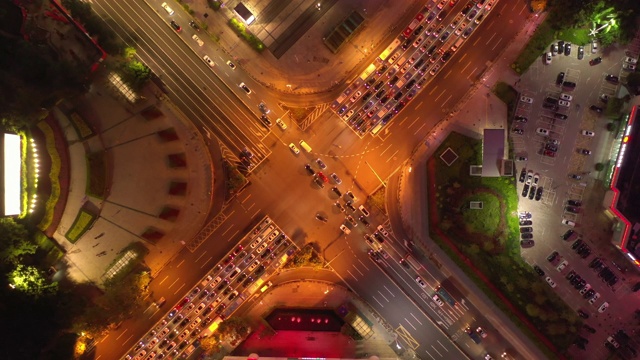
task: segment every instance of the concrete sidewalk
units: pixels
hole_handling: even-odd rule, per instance
[[[142,242],[150,250],[144,261],[154,274],[178,252],[203,224],[212,202],[213,171],[210,157],[203,140],[195,128],[168,105],[156,98],[149,88],[143,95],[148,99],[132,105],[113,97],[114,92],[106,87],[95,84],[90,92],[72,104],[67,103],[53,110],[54,114],[63,129],[69,149],[71,176],[69,189],[61,189],[69,194],[66,206],[54,238],[68,252],[64,259],[68,265],[68,275],[76,281],[101,284],[103,275],[109,265],[118,257],[121,250],[133,242]],[[104,152],[107,160],[107,192],[104,199],[95,198],[86,194],[88,172],[86,155],[93,152]],[[83,207],[98,215],[92,226],[74,243],[69,242],[65,236]],[[73,112],[79,113],[97,134],[81,141],[68,116]],[[171,181],[181,181],[188,184],[185,196],[172,196],[168,192]],[[168,165],[168,154],[185,154],[187,166],[183,168],[173,168]],[[163,142],[156,132],[173,127],[180,141]],[[181,211],[175,221],[160,219],[159,214],[167,206]],[[161,231],[165,235],[154,243],[140,236],[149,228]],[[140,113],[152,105],[156,106],[162,114],[159,118],[149,120]]]

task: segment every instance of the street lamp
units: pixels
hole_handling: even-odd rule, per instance
[[[316,6],[319,12],[321,9],[321,4],[319,1],[316,5]]]

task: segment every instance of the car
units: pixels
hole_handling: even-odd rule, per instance
[[[542,197],[543,193],[543,186],[542,188],[541,186],[537,188],[535,198],[536,201],[540,201]]]
[[[531,233],[521,233],[520,236],[521,240],[529,240],[533,239],[533,234]]]
[[[584,293],[583,296],[584,299],[589,299],[595,294],[595,290],[594,289],[590,289]]]
[[[546,143],[544,148],[547,150],[554,152],[557,152],[558,150],[558,146],[554,144],[550,143]]]
[[[192,38],[195,42],[196,41],[197,44],[202,47],[204,44],[204,43],[195,33],[193,36],[192,34]]]
[[[532,221],[530,220],[523,219],[519,220],[519,225],[522,226],[528,226],[532,225]]]
[[[444,302],[442,301],[438,295],[439,294],[434,294],[432,297],[432,298],[437,305],[441,307],[444,306]]]
[[[555,288],[557,286],[555,282],[550,278],[552,277],[547,276],[545,279],[545,280],[549,285],[550,286],[553,288]]]
[[[522,192],[522,197],[526,197],[528,194],[530,187],[530,185],[528,184],[524,184],[524,186]]]
[[[556,84],[560,85],[563,84],[565,76],[565,73],[563,72],[561,72],[557,75]]]
[[[356,101],[362,94],[362,92],[361,91],[357,91],[350,99],[350,103],[351,101],[352,103]]]
[[[170,20],[170,24],[172,28],[175,28],[173,29],[177,32],[180,32],[182,30],[181,26],[177,24],[173,19],[171,22]]]
[[[567,115],[560,113],[555,113],[554,116],[555,120],[556,119],[566,120],[568,117]]]
[[[520,99],[521,102],[523,102],[531,104],[533,103],[533,98],[525,96],[521,96]]]
[[[589,303],[593,305],[600,297],[600,294],[596,292],[591,298],[590,300],[589,298]]]
[[[522,183],[526,182],[525,181],[526,175],[527,173],[525,168],[522,168],[521,173],[520,171],[519,181]]]
[[[620,346],[620,344],[611,336],[610,335],[607,339],[607,343],[608,342],[613,345],[614,348],[618,349]]]
[[[542,108],[548,109],[553,111],[557,111],[559,108],[559,106],[554,103],[544,102],[542,106],[544,107]]]
[[[598,57],[591,59],[589,62],[590,66],[594,66],[600,64],[602,61],[602,57]]]
[[[575,227],[576,225],[577,224],[573,221],[566,219],[564,219],[560,222],[564,225],[571,226],[571,227]]]
[[[637,58],[628,57],[628,56],[623,59],[624,63],[637,64],[638,61]]]
[[[203,58],[206,63],[211,67],[213,68],[215,65],[215,64],[209,56],[205,55],[204,54]]]
[[[560,98],[561,100],[572,101],[573,99],[573,97],[571,95],[563,93],[560,94]]]
[[[342,223],[339,227],[342,232],[347,235],[351,233],[351,230],[343,224]]]
[[[163,2],[161,5],[162,8],[170,15],[174,15],[174,11],[169,6],[166,2]]]
[[[540,276],[544,276],[545,274],[544,270],[537,265],[534,265],[533,268],[536,273]]]
[[[522,135],[524,134],[524,130],[520,128],[514,128],[513,127],[512,132],[517,134]]]
[[[289,146],[289,147],[293,153],[297,155],[300,154],[300,151],[294,143],[290,143]]]
[[[520,243],[522,248],[530,248],[534,246],[535,244],[534,240],[521,240]]]
[[[579,309],[577,312],[580,317],[586,319],[590,318],[589,317],[589,314],[584,311]]]
[[[575,82],[568,81],[564,81],[562,84],[563,88],[571,90],[575,89],[576,85],[577,86]]]
[[[580,212],[579,208],[571,206],[566,206],[565,209],[566,211],[571,213],[578,214]]]
[[[260,118],[260,119],[264,125],[268,128],[269,128],[273,125],[271,121],[270,120],[267,115],[263,114],[262,114]]]
[[[252,92],[244,82],[243,82],[239,84],[239,87],[243,90],[244,90],[246,94],[251,94]]]
[[[475,10],[472,10],[468,13],[467,18],[469,20],[473,20],[478,14],[478,10],[474,9]]]
[[[558,105],[565,107],[570,107],[571,103],[568,101],[563,100],[559,100],[558,103]]]
[[[584,57],[584,46],[579,46],[578,49],[578,57],[577,55],[578,60],[582,60]]]
[[[485,338],[489,335],[480,327],[479,326],[476,330],[476,332],[483,338]]]
[[[608,302],[604,302],[604,303],[599,306],[601,307],[598,307],[598,312],[601,313],[605,312],[609,306],[609,304]]]
[[[555,43],[550,45],[550,51],[552,54],[552,56],[556,56],[558,53],[558,48],[557,43],[556,45]]]
[[[584,288],[579,291],[580,294],[583,295],[587,293],[592,288],[590,284],[586,284]]]
[[[520,231],[521,235],[523,233],[529,233],[533,232],[533,231],[532,227],[520,227]]]
[[[556,270],[560,272],[565,269],[568,264],[568,261],[566,260],[562,260],[558,266],[557,265]]]
[[[340,178],[338,177],[336,173],[332,173],[331,175],[330,173],[330,176],[334,181],[336,184],[341,184],[342,182]]]
[[[552,58],[552,54],[551,52],[547,52],[547,53],[543,55],[544,61],[546,65],[547,65],[551,64]]]
[[[537,128],[536,131],[537,134],[543,136],[548,136],[550,132],[548,129],[542,128]]]
[[[581,180],[582,178],[582,176],[577,174],[570,174],[568,175],[571,179],[576,180]]]
[[[591,150],[585,149],[581,149],[580,152],[581,154],[586,155],[590,155],[592,154]]]
[[[603,113],[604,109],[601,107],[595,105],[591,105],[590,107],[590,111],[591,110],[599,114]]]
[[[569,56],[571,52],[571,43],[566,43],[564,47],[564,54],[565,56]]]
[[[573,270],[571,270],[566,276],[565,278],[570,281],[576,276],[576,272]]]
[[[424,280],[419,276],[418,275],[415,279],[415,280],[419,285],[422,288],[426,288],[427,286]]]
[[[527,173],[527,178],[525,182],[525,183],[530,185],[531,184],[534,177],[534,172],[531,170],[530,169]]]
[[[325,183],[328,183],[329,181],[329,180],[322,172],[318,172],[317,171],[316,176]]]
[[[227,61],[226,64],[233,70],[237,69],[236,68],[236,65],[232,62],[231,61]]]
[[[529,196],[528,196],[531,201],[534,198],[536,190],[537,190],[537,185],[533,184],[529,193]]]
[[[441,66],[440,64],[436,64],[431,70],[429,73],[433,76],[434,75],[437,73]]]
[[[355,110],[351,109],[353,110],[350,110],[342,116],[343,120],[348,120],[355,112]]]
[[[519,115],[514,118],[514,119],[516,122],[520,122],[525,123],[529,120],[527,119],[529,118],[522,116]]]
[[[595,135],[594,132],[586,130],[582,130],[581,133],[582,135],[587,136],[593,137]]]
[[[353,227],[357,227],[357,225],[358,225],[356,221],[351,215],[347,215],[346,218],[347,221],[353,225]]]
[[[447,10],[442,10],[437,16],[437,20],[441,21],[442,20],[448,15],[448,14]]]
[[[619,77],[614,75],[608,74],[605,76],[605,80],[609,82],[614,84],[618,84],[619,82]]]
[[[516,156],[515,159],[517,161],[526,161],[529,159],[525,156]]]
[[[557,104],[559,100],[554,97],[546,97],[544,100],[545,103],[553,104]]]

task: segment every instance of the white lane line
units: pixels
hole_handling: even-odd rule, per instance
[[[239,232],[239,230],[235,230],[237,231],[235,232],[229,237],[227,241],[229,242],[233,240],[231,239],[234,239],[235,235],[237,235]]]
[[[179,291],[180,293],[180,291],[185,285],[183,282],[182,286],[175,291],[174,294],[175,296]]]
[[[445,74],[444,79],[445,79],[451,74],[452,70],[450,70]]]
[[[441,353],[432,345],[431,345],[434,351],[435,351],[441,356],[439,357],[443,357]]]
[[[493,34],[486,43],[486,45],[490,45],[489,44],[491,41],[495,36],[496,34],[497,36],[497,32]]]
[[[124,330],[124,332],[117,337],[116,340],[119,340],[121,336],[122,337],[128,330],[128,328]]]
[[[384,285],[383,286],[389,293],[391,295],[394,297],[396,296]]]
[[[360,272],[360,275],[364,276],[364,275],[356,266],[352,264],[352,266],[359,274]]]
[[[499,45],[502,40],[502,37],[500,40],[496,42],[492,49],[491,49],[492,51],[496,49],[495,48]]]
[[[417,110],[423,103],[423,101],[422,101],[413,109]]]
[[[426,122],[424,122],[414,133],[414,135],[418,135],[416,134],[420,133],[421,129],[426,126]]]
[[[253,207],[254,206],[257,204],[255,202],[250,205],[252,206],[250,206],[245,210],[247,211],[251,210]]]
[[[177,282],[179,278],[177,278],[174,282],[169,285],[168,288],[169,289]]]
[[[421,119],[417,117],[414,121],[409,124],[408,127],[412,127],[413,125],[417,121]]]
[[[425,350],[425,353],[431,357],[431,358],[435,360],[435,359],[429,352]]]
[[[428,94],[430,95],[439,87],[437,86],[433,88]]]
[[[183,264],[185,260],[184,259],[175,267],[178,268]]]
[[[383,155],[388,149],[389,151],[389,147],[390,149],[392,145],[391,144],[379,155]]]
[[[438,340],[437,341],[442,347],[445,351],[449,352],[447,348]]]
[[[256,216],[260,213],[260,209],[256,211],[251,217],[252,220],[255,220]]]
[[[159,284],[160,286],[168,277],[168,276],[167,274],[164,278]]]
[[[388,302],[390,301],[378,290],[378,293]]]
[[[444,106],[452,97],[452,95],[450,95],[445,101],[441,103],[441,106]]]
[[[367,264],[363,263],[358,257],[358,260],[367,271],[369,271],[369,268],[365,265]]]
[[[462,73],[471,63],[472,62],[468,62],[466,66],[465,64],[465,67],[459,72]]]
[[[413,326],[413,324],[406,318],[403,319],[415,330],[417,330],[417,328]]]
[[[241,202],[243,205],[245,201],[246,202],[252,195],[250,192],[247,197],[243,200]]]
[[[422,323],[414,314],[410,313],[411,317],[412,315],[416,321],[421,325],[423,325]]]
[[[372,296],[374,299],[375,300],[379,303],[380,306],[384,307],[384,305],[374,296]]]
[[[352,274],[350,270],[347,270],[347,271],[355,281],[359,281],[353,273]]]
[[[206,250],[194,261],[197,262],[206,254]]]
[[[470,73],[468,77],[467,75],[467,79],[468,79],[477,71],[478,67],[475,67]]]
[[[392,154],[388,159],[386,162],[387,164],[390,161],[394,160],[395,155],[400,151],[398,150]]]
[[[437,101],[441,96],[445,94],[445,93],[444,89],[443,91],[439,96],[438,94],[438,98],[437,96],[435,100],[437,103]]]
[[[209,262],[213,260],[213,257],[211,257],[206,261],[205,261],[201,267],[201,269],[206,267]]]

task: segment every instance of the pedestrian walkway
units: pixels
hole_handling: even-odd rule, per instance
[[[69,147],[70,179],[68,188],[60,190],[69,194],[58,228],[52,236],[65,250],[68,275],[76,281],[101,284],[106,270],[120,256],[122,251],[135,242],[141,242],[149,251],[144,260],[153,274],[171,259],[197,231],[203,225],[212,201],[213,171],[209,154],[199,133],[173,109],[155,96],[151,90],[144,94],[145,100],[133,105],[115,99],[106,87],[99,84],[93,86],[91,91],[73,103],[65,103],[53,110],[54,117],[60,124]],[[71,243],[66,235],[82,208],[96,215],[96,219],[77,241]],[[104,179],[92,179],[93,174],[87,169],[87,153],[104,153],[106,175]],[[77,113],[96,134],[82,140],[68,117]],[[87,194],[88,181],[103,181],[106,185],[105,195],[102,199]],[[169,194],[171,183],[186,183],[186,192],[181,196]],[[172,128],[178,141],[166,141],[157,132]],[[186,162],[183,167],[170,167],[169,155],[177,155]],[[160,235],[158,239],[142,235],[152,233]]]

